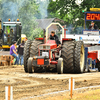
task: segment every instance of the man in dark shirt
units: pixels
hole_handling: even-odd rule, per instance
[[[98,27],[92,20],[90,26],[89,24],[89,29],[92,30],[98,30]]]
[[[22,64],[23,66],[23,57],[24,45],[24,39],[20,45],[19,43],[18,50],[18,54],[21,66]]]
[[[57,48],[61,47],[61,42],[59,40],[57,34],[56,36],[54,31],[51,31],[50,40],[55,40],[57,45]]]

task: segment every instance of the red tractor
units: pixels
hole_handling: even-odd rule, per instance
[[[54,67],[57,69],[58,74],[62,74],[63,72],[66,73],[80,73],[84,72],[85,68],[84,67],[85,56],[84,49],[84,45],[82,41],[77,41],[77,42],[73,39],[69,38],[71,39],[63,38],[66,37],[66,33],[64,32],[64,28],[58,23],[52,23],[47,27],[46,32],[46,37],[45,39],[41,38],[38,38],[38,41],[37,39],[33,41],[27,40],[25,44],[24,53],[24,68],[25,72],[31,73],[36,72],[37,72],[38,69],[42,69],[43,68],[48,69],[53,66]],[[61,46],[62,44],[61,48],[57,48],[57,44],[56,44],[55,40],[49,40],[47,39],[48,35],[48,28],[52,26],[50,25],[59,25],[62,29],[62,37]],[[44,44],[43,41],[43,40],[45,40]]]

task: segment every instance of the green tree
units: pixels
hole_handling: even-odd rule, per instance
[[[74,27],[84,26],[84,16],[82,12],[82,10],[87,11],[89,11],[90,7],[91,8],[97,7],[95,8],[99,7],[98,8],[100,7],[100,3],[99,3],[100,1],[98,0],[90,0],[92,1],[88,0],[83,0],[80,4],[76,4],[76,0],[57,0],[53,1],[55,0],[50,0],[50,3],[48,7],[49,17],[57,17],[61,19],[62,19],[67,22],[67,26],[69,24],[73,24]]]
[[[37,5],[35,0],[8,0],[10,1],[6,0],[0,0],[0,18],[2,18],[3,23],[4,21],[8,21],[8,20],[10,17],[11,21],[19,19],[19,20],[22,24],[22,33],[25,34],[26,34],[26,35],[29,39],[33,39],[38,36],[37,35],[39,36],[39,34],[41,34],[41,30],[42,29],[38,28],[38,23],[36,22],[36,18],[34,17],[35,15],[38,11],[38,5]],[[40,30],[40,33],[39,32]]]
[[[35,0],[38,2],[36,2],[38,6],[38,11],[35,16],[37,17],[35,18],[41,19],[46,18],[48,14],[47,10],[49,2],[49,0]]]
[[[2,0],[0,0],[0,19],[2,16]]]
[[[33,33],[35,29],[36,30],[38,29],[36,29],[38,25],[37,26],[36,18],[34,16],[37,11],[38,7],[35,2],[35,0],[29,0],[31,1],[25,0],[24,1],[20,7],[19,9],[18,16],[20,20],[22,23],[23,28],[22,29],[22,33],[26,34],[28,38],[29,36],[30,39],[34,38],[31,36],[35,36],[34,37],[36,36],[32,34],[38,34],[38,31],[37,33]]]

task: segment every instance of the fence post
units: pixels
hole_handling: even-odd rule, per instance
[[[73,78],[71,76],[71,97],[72,99],[73,89]]]
[[[9,85],[10,86],[6,86],[5,89],[5,100],[13,100],[13,87]]]
[[[75,89],[75,81],[72,76],[70,80],[69,78],[69,86],[70,94],[71,98],[72,98],[74,87]]]

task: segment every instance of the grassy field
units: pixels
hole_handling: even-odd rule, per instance
[[[70,97],[68,93],[65,94],[65,93],[59,96],[56,96],[45,98],[45,100],[96,100],[100,100],[100,89],[96,89],[98,90],[93,90],[87,91],[83,93],[74,93],[72,99]]]

